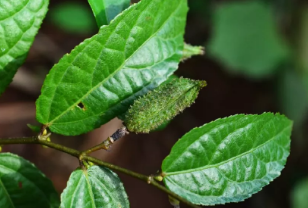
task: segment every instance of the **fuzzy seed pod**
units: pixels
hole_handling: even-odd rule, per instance
[[[194,102],[201,88],[207,86],[205,81],[192,80],[184,78],[177,78],[179,79],[174,79],[170,82],[164,83],[160,86],[154,90],[148,93],[144,96],[136,100],[133,104],[128,111],[125,116],[124,122],[127,128],[130,132],[141,133],[149,133],[150,131],[155,129],[162,124],[162,123],[171,119],[188,107]]]

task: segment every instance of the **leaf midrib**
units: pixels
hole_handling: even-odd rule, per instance
[[[102,185],[102,186],[105,190],[105,193],[110,196],[115,203],[118,201],[113,195],[114,194],[111,194],[109,190],[105,185],[105,184],[102,183],[98,178],[94,177],[92,177],[92,180],[94,180],[98,182],[98,183]]]
[[[2,181],[1,176],[0,178],[0,186],[3,187],[4,192],[7,197],[9,200],[12,207],[15,208],[15,206],[10,196],[7,191],[7,190]]]
[[[225,164],[229,162],[237,159],[248,154],[253,152],[258,149],[261,148],[268,143],[274,141],[274,139],[287,130],[293,125],[291,124],[286,127],[278,134],[274,136],[264,143],[248,151],[236,156],[229,159],[213,165],[208,165],[193,169],[186,170],[173,172],[169,173],[165,172],[163,173],[165,176],[166,177],[168,176],[182,174],[191,173],[208,169],[213,168],[217,168],[220,166]],[[278,142],[277,145],[279,145]]]
[[[11,54],[8,54],[12,51],[23,38],[28,31],[33,28],[33,27],[36,22],[36,18],[32,23],[30,27],[25,31],[23,31],[23,33],[20,37],[14,44],[13,46],[8,49],[10,50],[8,50],[3,54],[2,55],[0,58],[1,58],[3,57]],[[19,59],[15,58],[15,61]]]
[[[193,144],[199,140],[199,137],[201,137],[205,135],[205,134],[209,134],[213,131],[220,128],[220,127],[226,125],[223,123],[219,123],[219,125],[214,128],[209,130],[204,133],[198,134],[198,138],[197,136],[196,139],[194,139],[192,143],[187,146],[184,151],[181,151],[180,155],[174,160],[173,160],[169,166],[170,167],[172,167],[174,163],[180,159],[183,155]],[[252,124],[250,123],[246,124],[245,125],[231,131],[231,132],[228,133],[231,134],[239,130],[240,129],[245,128],[250,125]],[[219,145],[227,138],[223,138],[218,145]],[[204,127],[202,127],[198,127],[194,129],[200,129]],[[217,145],[215,148],[215,152],[217,149]],[[171,157],[171,155],[170,155],[166,158]],[[191,132],[189,132],[188,134],[189,136]],[[270,120],[266,121],[269,122],[270,122]],[[184,138],[186,136],[185,134]],[[207,125],[209,125],[208,123]],[[172,150],[171,151],[172,153]]]
[[[69,207],[72,208],[73,203],[72,203],[75,197],[77,188],[79,187],[81,179],[82,179],[82,172],[81,174],[78,181],[76,188],[75,188],[71,198],[70,205]],[[61,208],[64,207],[64,206],[61,206]],[[60,204],[62,205],[62,203]]]
[[[183,4],[181,2],[177,7],[163,23],[157,30],[157,31],[150,36],[137,50],[126,59],[120,67],[119,67],[112,73],[101,82],[99,83],[94,87],[80,99],[76,102],[70,107],[58,116],[46,124],[47,126],[51,126],[59,117],[61,117],[69,111],[79,103],[91,93],[100,86],[107,81],[112,77],[119,71],[122,69],[122,68],[131,57],[135,55],[139,50],[141,48],[157,34],[166,23],[174,14],[174,13],[181,7],[179,6]]]
[[[100,116],[98,115],[90,115],[92,116],[84,117],[81,119],[76,120],[67,122],[57,123],[56,123],[57,125],[62,124],[68,124],[75,123],[79,122],[83,120],[90,119],[90,118]],[[131,98],[131,97],[135,95],[132,95],[122,100],[121,102],[117,103],[109,108],[110,109],[115,107],[120,103],[126,100]],[[144,85],[144,88],[148,88],[149,84],[150,85],[154,83],[152,82],[146,85]],[[144,89],[141,89],[135,92],[136,93],[137,93],[143,90]],[[163,76],[156,76],[158,77],[154,77],[156,78],[160,78]],[[54,126],[53,127],[54,129],[58,129]]]
[[[93,208],[96,208],[96,204],[94,200],[94,197],[91,184],[90,185],[88,173],[85,169],[85,171],[83,171],[83,175],[84,175],[86,180],[87,186],[89,193],[91,199],[92,205]]]
[[[1,55],[0,59],[5,56],[9,54],[14,47],[15,49],[15,47],[22,39],[25,34],[32,28],[34,24],[37,20],[37,16],[34,15],[35,17],[30,27],[25,31],[24,31],[20,28],[18,24],[17,25],[22,32],[22,34],[20,38],[15,42],[13,46],[8,49],[5,53]],[[30,1],[31,0],[27,0],[29,1],[18,11],[12,15],[2,20],[0,20],[0,26],[2,21],[3,22],[8,19],[14,17],[15,15],[19,15],[23,10],[27,8]],[[5,38],[3,39],[7,46],[8,46],[8,45]],[[41,7],[40,10],[42,9]],[[15,19],[14,21],[16,21]]]
[[[14,11],[14,14],[7,17],[3,19],[0,19],[0,25],[2,21],[3,22],[8,19],[13,17],[17,14],[19,13],[27,7],[30,1],[31,0],[28,0],[28,1],[20,10],[16,11]]]

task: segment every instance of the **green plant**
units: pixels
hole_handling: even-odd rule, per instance
[[[287,46],[276,30],[275,22],[269,5],[259,1],[248,1],[246,2],[229,2],[221,6],[215,11],[213,19],[213,37],[209,45],[210,54],[215,57],[219,58],[225,65],[229,66],[229,69],[235,72],[244,74],[251,77],[258,78],[270,75],[276,70],[279,63],[287,58],[288,52]]]
[[[308,182],[307,178],[305,178],[297,183],[294,188],[291,194],[291,202],[292,208],[303,208],[307,207],[308,203]]]
[[[203,13],[211,23],[212,29],[210,38],[207,44],[207,51],[210,56],[221,64],[229,73],[244,77],[248,80],[253,80],[259,82],[270,80],[275,92],[276,104],[282,112],[294,121],[295,128],[298,135],[303,133],[299,130],[304,124],[308,112],[307,73],[307,44],[308,12],[306,4],[299,4],[292,1],[285,1],[275,0],[271,1],[263,0],[255,1],[226,1],[222,3],[215,1],[202,1],[204,7],[212,8],[212,14],[210,15]],[[201,2],[197,0],[192,2],[196,11],[200,6]],[[287,19],[291,21],[283,21]],[[285,32],[291,30],[293,32]]]
[[[40,144],[67,153],[79,159],[81,165],[71,175],[66,188],[62,194],[60,202],[55,191],[50,182],[40,171],[27,161],[15,155],[8,153],[0,153],[0,207],[76,207],[129,207],[129,202],[123,185],[114,170],[124,173],[144,181],[168,194],[173,205],[177,206],[179,200],[195,208],[199,205],[211,205],[242,201],[260,190],[279,175],[285,164],[289,153],[292,122],[283,115],[268,113],[257,115],[237,115],[217,120],[194,129],[185,135],[174,145],[169,156],[163,161],[160,173],[147,176],[110,164],[90,156],[92,152],[103,149],[107,149],[128,132],[124,126],[100,144],[88,150],[80,151],[51,142],[51,132],[69,136],[88,132],[102,125],[115,117],[122,118],[130,132],[150,132],[165,123],[194,102],[200,89],[205,86],[205,82],[174,77],[169,78],[176,70],[180,61],[194,55],[203,53],[201,48],[184,44],[183,37],[186,20],[187,0],[143,0],[122,11],[130,1],[122,1],[120,9],[110,1],[89,0],[100,29],[97,34],[78,45],[71,53],[64,56],[51,70],[44,83],[41,94],[36,103],[36,110],[37,119],[42,125],[37,136],[25,138],[0,139],[0,145],[15,144]],[[0,36],[0,89],[4,90],[23,61],[41,22],[47,10],[48,0],[21,1],[17,0],[1,0],[0,5],[0,24],[4,29]],[[113,11],[122,12],[116,16]],[[34,131],[39,128],[30,126]],[[166,187],[161,184],[162,180]]]

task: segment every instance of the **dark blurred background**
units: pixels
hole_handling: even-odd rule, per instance
[[[208,86],[202,90],[195,104],[173,120],[164,130],[146,135],[129,135],[119,141],[107,152],[98,152],[93,155],[105,161],[148,175],[158,172],[163,159],[168,155],[173,144],[183,135],[191,129],[219,118],[241,113],[258,114],[269,111],[283,113],[295,121],[292,137],[291,154],[281,176],[260,192],[243,202],[224,205],[216,207],[237,208],[245,207],[254,208],[308,208],[308,128],[307,110],[308,102],[308,2],[299,0],[261,0],[257,1],[189,0],[190,10],[188,16],[185,41],[193,45],[204,45],[206,55],[193,58],[182,63],[176,75],[196,79],[202,79],[208,81]],[[37,124],[35,117],[35,101],[38,97],[44,79],[49,70],[65,53],[69,53],[76,45],[95,34],[98,30],[93,16],[86,0],[51,0],[48,13],[31,49],[25,64],[20,68],[11,85],[0,98],[0,138],[33,135],[26,125],[26,123]],[[22,156],[31,161],[51,179],[60,194],[65,187],[70,174],[78,165],[78,161],[69,155],[34,145],[14,145],[3,147],[3,151],[9,151]],[[119,173],[128,194],[132,208],[170,208],[167,195],[140,181]],[[82,150],[99,143],[121,126],[121,120],[115,119],[95,131],[76,137],[52,136],[52,141]]]

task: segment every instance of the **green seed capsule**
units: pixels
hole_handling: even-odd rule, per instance
[[[195,100],[201,88],[207,86],[205,81],[192,80],[184,78],[179,78],[163,84],[154,90],[150,92],[144,96],[136,100],[125,115],[124,123],[129,131],[139,133],[147,133],[155,129],[162,124],[162,123],[171,119],[186,108],[190,106]]]

